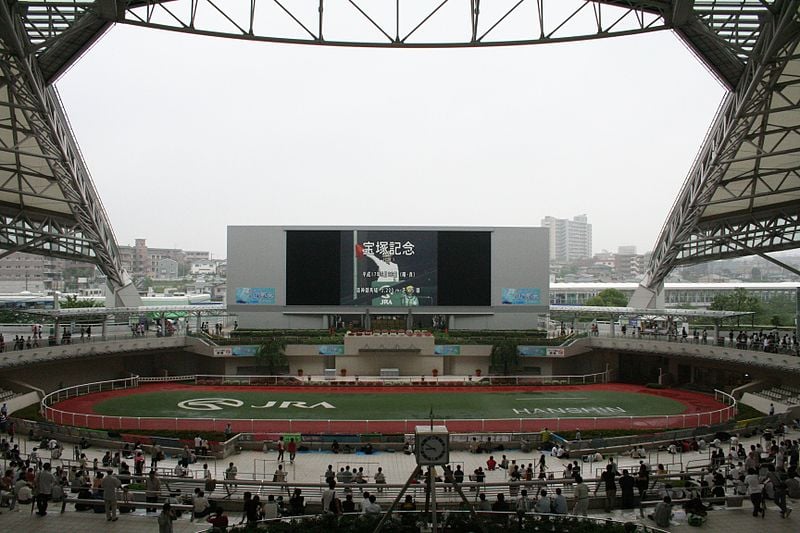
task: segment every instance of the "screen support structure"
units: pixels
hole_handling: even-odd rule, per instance
[[[423,472],[422,465],[417,465],[400,491],[372,533],[379,533],[390,518],[392,514],[403,498],[409,487]],[[426,500],[425,505],[425,513],[432,512],[432,532],[437,532],[438,528],[436,512],[435,493],[435,478],[432,472],[432,468],[428,467],[426,474],[425,491]],[[476,512],[474,504],[464,494],[460,484],[454,483],[453,488],[459,495],[475,522],[479,527],[482,533],[486,533],[487,529]]]
[[[12,178],[2,188],[14,190],[20,199],[18,205],[0,204],[0,248],[16,251],[93,263],[102,271],[113,294],[108,303],[117,306],[141,306],[141,299],[128,274],[123,267],[111,225],[92,181],[56,90],[45,82],[39,64],[24,27],[18,5],[0,1],[0,107],[9,120],[0,135],[4,163],[11,163]]]

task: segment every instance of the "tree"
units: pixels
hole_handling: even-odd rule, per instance
[[[256,360],[258,365],[267,368],[268,375],[274,375],[285,370],[288,365],[288,360],[285,354],[286,341],[278,338],[271,338],[260,345],[256,354]]]
[[[102,304],[93,300],[79,300],[77,296],[71,295],[67,295],[65,301],[59,302],[60,307],[65,309],[70,308],[81,308],[102,307]]]
[[[738,288],[732,292],[727,294],[719,294],[715,296],[709,308],[711,310],[722,310],[757,313],[761,312],[761,305],[759,299],[755,296],[751,295],[745,288]]]
[[[719,294],[715,296],[709,308],[711,310],[719,310],[745,312],[753,313],[758,316],[762,309],[759,299],[755,296],[751,295],[745,288],[738,288],[732,292],[725,294]],[[737,316],[737,325],[739,320]]]
[[[769,302],[761,303],[761,313],[755,317],[758,324],[770,323],[775,326],[784,325],[790,325],[794,323],[796,315],[796,307],[794,294],[779,293],[774,295],[770,298]]]
[[[503,375],[508,375],[511,367],[516,367],[519,361],[519,358],[516,343],[510,340],[502,340],[493,345],[491,356],[491,363],[493,367],[498,368],[503,367]]]
[[[587,306],[618,307],[626,307],[628,304],[628,297],[620,291],[616,289],[606,289],[586,301]]]

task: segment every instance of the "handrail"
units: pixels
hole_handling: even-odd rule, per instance
[[[502,521],[535,520],[543,520],[552,525],[561,521],[572,522],[576,520],[598,524],[614,524],[624,527],[627,522],[617,520],[609,518],[592,516],[578,517],[568,514],[561,514],[530,512],[521,515],[515,511],[477,511],[478,516],[486,519],[495,525],[499,524],[498,520]],[[261,520],[255,523],[265,525],[288,522],[307,521],[320,519],[323,515],[303,515]],[[646,533],[669,533],[669,531],[645,524],[640,524],[637,530]],[[437,514],[446,513],[448,517],[461,515],[468,516],[472,513],[468,510],[440,509]],[[431,513],[420,510],[408,511],[395,510],[391,513],[402,516],[411,516],[415,515],[430,516]],[[366,520],[370,519],[361,513],[345,513],[341,515],[344,519]],[[227,530],[231,532],[250,530],[253,525],[230,525]],[[387,513],[383,511],[379,515],[375,515],[371,518],[376,521]],[[201,530],[199,533],[210,533],[217,530],[213,528]]]
[[[380,433],[413,433],[415,426],[431,421],[420,419],[382,420],[342,420],[338,419],[316,420],[233,418],[200,417],[194,418],[106,415],[79,413],[57,409],[53,405],[69,398],[109,390],[134,388],[149,378],[133,377],[65,387],[47,395],[41,400],[41,414],[48,421],[59,424],[106,430],[122,430],[126,429],[147,430],[165,429],[164,422],[169,421],[169,429],[222,432],[230,422],[232,431],[251,433],[316,433],[339,434]],[[480,432],[484,433],[509,432],[522,433],[539,431],[546,426],[555,431],[582,429],[600,429],[604,420],[615,420],[615,427],[619,427],[618,420],[627,420],[630,428],[685,428],[723,423],[737,415],[736,399],[723,391],[715,390],[715,398],[720,398],[728,405],[724,408],[708,412],[672,415],[655,415],[608,417],[553,418],[441,419],[433,421],[447,425],[452,432]],[[191,376],[180,376],[172,379],[179,381],[191,380]],[[220,376],[226,379],[237,379],[241,376]],[[260,381],[266,376],[259,376]]]

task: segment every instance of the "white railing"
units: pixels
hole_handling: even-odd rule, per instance
[[[562,385],[573,385],[607,383],[612,379],[613,374],[610,369],[603,372],[582,375],[518,376],[500,376],[496,375],[484,376],[457,376],[447,375],[443,376],[421,375],[396,376],[392,377],[382,376],[341,375],[337,376],[302,375],[298,376],[286,375],[267,376],[263,375],[250,376],[246,375],[196,375],[195,383],[202,385],[254,385],[258,386],[293,383],[298,385],[327,383],[332,385],[373,386],[418,385],[470,385],[481,384],[515,386]],[[143,382],[150,378],[142,378]]]
[[[178,382],[183,382],[190,381],[194,382],[196,379],[196,375],[185,375],[181,376],[162,376],[138,377],[139,383]]]

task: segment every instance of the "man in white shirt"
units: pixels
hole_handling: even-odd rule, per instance
[[[264,514],[264,519],[271,519],[278,518],[278,506],[276,501],[274,495],[270,494],[266,502],[262,506]]]
[[[193,499],[193,512],[195,518],[201,518],[207,516],[211,511],[210,504],[208,500],[203,491],[198,491]]]
[[[286,472],[287,471],[283,470],[283,465],[279,464],[273,475],[273,482],[277,482],[282,483],[286,481]]]
[[[759,513],[764,513],[762,502],[762,493],[763,489],[760,478],[756,472],[756,470],[751,468],[748,472],[747,476],[745,476],[744,482],[746,489],[746,494],[750,497],[753,508],[752,516],[757,517]]]
[[[332,479],[328,482],[329,488],[323,491],[322,500],[323,512],[327,514],[332,513],[331,506],[331,502],[335,499],[336,495],[335,486],[336,488],[336,481]]]
[[[181,463],[182,462],[178,462],[174,468],[174,476],[177,477],[184,477],[188,474],[186,470]]]
[[[16,503],[21,505],[25,505],[30,504],[33,498],[33,492],[31,487],[29,483],[24,480],[19,480],[15,485],[14,490],[16,497]]]
[[[376,498],[374,495],[370,495],[368,502],[363,507],[362,511],[365,515],[369,515],[376,516],[381,514],[381,509],[380,505],[376,503]]]

